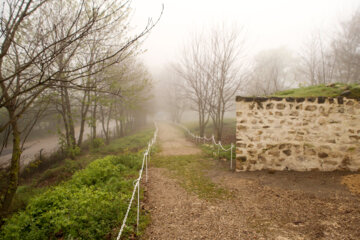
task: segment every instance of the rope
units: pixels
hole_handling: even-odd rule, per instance
[[[154,133],[153,137],[148,144],[147,150],[144,152],[141,169],[139,171],[139,176],[134,182],[134,189],[125,215],[120,229],[117,238],[117,240],[119,240],[124,229],[126,225],[126,223],[130,209],[131,209],[132,203],[135,197],[136,190],[138,190],[137,193],[137,215],[136,219],[137,223],[136,228],[136,232],[138,233],[139,220],[140,210],[140,183],[142,178],[142,174],[144,169],[144,165],[145,165],[146,175],[146,181],[147,183],[148,175],[148,167],[147,169],[148,159],[150,162],[150,155],[152,146],[155,144],[157,137],[158,132],[158,128],[156,122],[154,122],[155,127],[156,129]]]
[[[213,134],[211,138],[207,138],[206,136],[201,137],[193,134],[187,127],[183,125],[178,123],[173,123],[176,125],[181,128],[185,130],[188,134],[189,135],[195,139],[195,143],[196,142],[203,140],[204,144],[206,140],[207,141],[212,141],[212,142],[214,146],[218,146],[218,156],[220,156],[220,149],[223,151],[228,152],[226,151],[231,151],[230,162],[230,169],[232,169],[233,155],[233,151],[234,145],[232,142],[230,148],[226,149],[222,146],[221,141],[218,142],[218,144],[215,140],[214,136]]]

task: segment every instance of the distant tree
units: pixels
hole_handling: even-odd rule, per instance
[[[172,121],[177,123],[181,123],[182,116],[187,107],[188,102],[186,98],[186,94],[184,91],[184,85],[183,87],[184,82],[182,78],[178,75],[171,68],[167,68],[161,77],[162,78],[161,83],[161,99],[162,97],[161,103],[162,107],[169,113]],[[167,101],[163,101],[164,98]]]
[[[300,62],[298,68],[299,72],[304,76],[303,79],[305,83],[310,85],[327,84],[333,82],[334,78],[336,61],[335,55],[330,47],[330,41],[323,36],[325,35],[320,32],[314,32],[310,37],[303,45],[299,53]]]
[[[229,110],[233,105],[235,95],[237,91],[246,86],[247,74],[246,72],[247,68],[245,41],[245,36],[242,29],[232,28],[223,25],[212,29],[208,36],[208,55],[203,66],[205,73],[209,78],[211,87],[211,93],[209,101],[209,111],[213,124],[215,138],[219,141],[221,140],[223,128],[225,112]]]
[[[199,122],[200,136],[204,136],[204,130],[210,118],[213,122],[214,130],[214,134],[217,140],[221,140],[222,135],[223,123],[225,113],[232,105],[235,94],[241,87],[244,87],[246,76],[245,71],[246,67],[245,54],[245,40],[243,31],[235,28],[229,28],[224,25],[211,29],[208,33],[200,34],[192,39],[190,43],[183,52],[181,60],[175,66],[175,70],[184,80],[184,91],[187,97],[192,104],[193,109],[197,111],[199,118]]]
[[[332,44],[334,54],[336,58],[336,73],[338,82],[351,83],[356,83],[360,82],[360,9],[358,9],[352,16],[349,20],[341,23],[340,28]]]
[[[192,38],[189,44],[183,51],[180,60],[176,63],[172,64],[175,71],[184,81],[183,85],[183,89],[185,96],[190,102],[190,108],[198,113],[198,120],[199,126],[200,136],[204,136],[205,128],[208,123],[210,116],[209,111],[209,107],[210,99],[213,90],[211,84],[211,77],[204,69],[205,63],[207,60],[208,49],[206,47],[204,40],[201,36],[196,36]]]
[[[273,93],[284,89],[292,84],[296,78],[296,74],[294,70],[293,59],[291,53],[285,48],[277,48],[263,51],[258,53],[255,57],[254,64],[251,71],[248,93],[252,95],[269,95]]]

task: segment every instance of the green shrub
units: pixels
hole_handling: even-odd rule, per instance
[[[105,145],[104,140],[101,138],[96,138],[92,140],[91,144],[91,148],[93,149],[97,149]]]
[[[136,176],[142,161],[142,153],[136,154],[128,154],[120,156],[108,156],[102,159],[94,160],[87,168],[77,172],[70,181],[53,188],[38,196],[31,199],[26,209],[16,214],[5,223],[0,235],[1,239],[50,239],[54,238],[75,239],[100,239],[111,232],[114,228],[118,227],[124,216],[133,188],[134,177],[129,176]],[[132,213],[128,221],[129,226],[134,224],[136,214]],[[127,227],[127,231],[132,230]]]

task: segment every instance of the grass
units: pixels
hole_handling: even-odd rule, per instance
[[[350,85],[339,83],[334,83],[336,84],[326,85],[320,85],[305,87],[301,87],[296,89],[292,89],[278,92],[272,95],[272,96],[279,97],[316,97],[320,96],[327,97],[335,97],[339,96],[345,91],[349,91],[351,92],[349,96],[347,97],[351,97],[355,98],[360,97],[360,85],[358,84],[350,84]]]
[[[203,155],[193,155],[171,156],[159,156],[157,155],[152,162],[153,166],[160,168],[167,168],[170,172],[169,176],[174,178],[178,180],[182,187],[188,191],[194,193],[203,199],[209,200],[222,199],[226,199],[231,196],[228,190],[221,187],[214,183],[208,175],[209,171],[214,168],[215,162],[211,159],[210,159]]]
[[[60,191],[68,192],[68,189],[73,189],[73,186],[68,183],[73,181],[77,178],[79,172],[86,172],[92,165],[103,161],[107,161],[110,167],[115,169],[118,164],[114,164],[108,160],[103,160],[111,154],[116,154],[120,157],[112,157],[115,159],[123,159],[118,162],[126,167],[126,171],[121,171],[121,175],[117,175],[109,178],[104,186],[118,184],[120,189],[125,182],[128,190],[120,201],[116,202],[118,204],[117,208],[124,210],[125,206],[121,208],[121,204],[127,204],[129,191],[133,189],[132,180],[137,177],[138,172],[142,158],[142,149],[146,147],[148,142],[153,135],[153,129],[148,129],[133,135],[112,141],[109,145],[96,149],[89,150],[89,152],[78,157],[74,160],[68,159],[57,163],[45,171],[35,175],[18,188],[12,207],[12,212],[21,211],[17,214],[14,214],[9,220],[14,219],[15,224],[9,224],[13,227],[4,227],[7,229],[16,229],[21,232],[16,226],[20,224],[19,218],[30,215],[28,213],[37,200],[43,196],[51,197]],[[85,197],[91,202],[91,194],[87,192],[93,189],[83,189],[80,187],[74,192],[81,191],[86,191],[79,195],[79,199]],[[119,212],[116,223],[120,222],[123,216]],[[142,221],[142,225],[146,225],[149,220],[145,217]],[[107,176],[107,172],[98,175],[100,178]],[[93,169],[93,172],[101,172],[101,169]],[[99,195],[103,194],[107,195],[107,193],[102,193],[99,189]],[[16,237],[9,239],[20,239]],[[113,191],[120,191],[118,188]],[[134,232],[128,229],[127,232]],[[49,236],[55,232],[49,233],[48,231]],[[130,159],[128,163],[125,159]],[[73,194],[69,194],[70,199]],[[98,217],[102,217],[100,213]],[[117,183],[119,181],[124,183]],[[94,232],[89,234],[95,234]]]
[[[226,144],[235,143],[236,139],[236,119],[230,118],[226,119],[224,119],[223,134],[222,139],[222,143]],[[199,130],[198,123],[196,122],[191,122],[184,124],[190,131],[194,133],[199,134]],[[213,134],[213,124],[210,120],[205,129],[205,135],[210,138]]]

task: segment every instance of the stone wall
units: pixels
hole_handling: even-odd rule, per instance
[[[236,171],[251,171],[264,169],[306,171],[318,170],[322,171],[345,170],[358,171],[360,167],[360,100],[343,98],[327,98],[323,97],[313,98],[255,98],[237,97],[237,126]]]

